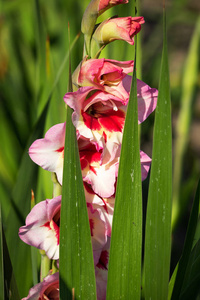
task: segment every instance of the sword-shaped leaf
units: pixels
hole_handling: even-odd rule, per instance
[[[141,258],[142,236],[142,201],[141,178],[141,171],[139,145],[138,130],[137,91],[136,72],[134,68],[131,91],[128,106],[124,129],[121,153],[116,195],[112,232],[110,253],[108,273],[107,300],[116,299],[140,299],[141,285]]]
[[[163,300],[167,299],[170,263],[171,243],[171,208],[172,186],[172,147],[171,124],[171,115],[170,92],[168,61],[166,35],[166,21],[165,10],[164,12],[164,36],[161,69],[159,89],[158,100],[155,117],[152,160],[150,180],[147,210],[146,225],[145,248],[144,268],[145,274],[145,299]]]

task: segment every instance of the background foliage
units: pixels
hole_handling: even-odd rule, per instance
[[[49,173],[37,168],[27,156],[27,147],[31,144],[30,139],[43,136],[43,125],[47,129],[54,124],[65,121],[65,113],[63,97],[67,90],[68,76],[67,60],[68,48],[68,23],[69,21],[72,42],[79,32],[82,15],[89,1],[60,0],[54,1],[34,0],[0,0],[0,132],[1,136],[0,159],[0,198],[2,214],[2,221],[13,266],[17,270],[24,268],[23,272],[29,279],[27,268],[31,263],[31,252],[27,258],[27,265],[22,265],[22,253],[14,251],[18,245],[23,248],[30,247],[19,241],[17,235],[19,226],[24,224],[24,220],[30,209],[31,189],[34,189],[36,202],[52,197],[52,186]],[[173,145],[175,145],[173,161],[174,170],[173,185],[173,193],[174,204],[171,271],[172,273],[182,251],[188,218],[200,168],[200,96],[198,88],[200,84],[199,63],[199,26],[195,31],[200,5],[198,0],[172,0],[167,2],[167,27],[172,105]],[[138,53],[138,74],[140,78],[151,86],[158,88],[162,47],[162,0],[142,0],[140,4],[140,15],[143,15],[146,21],[140,34],[140,44]],[[102,53],[102,57],[123,60],[133,59],[134,55],[132,46],[119,41],[108,46]],[[151,156],[152,146],[153,116],[151,116],[141,125],[141,149]],[[121,16],[134,15],[134,1],[129,0],[129,4],[114,8],[105,13],[102,18],[117,14]],[[82,59],[83,36],[80,36],[72,51],[72,71]],[[27,295],[32,282],[27,280],[24,286],[22,277],[16,276],[20,297]],[[148,178],[143,184],[144,216],[146,206]],[[16,183],[20,177],[23,173],[20,188],[21,197],[15,197],[16,191]],[[28,168],[34,175],[34,179],[27,183],[30,178],[27,172]],[[47,117],[43,109],[50,98]],[[191,83],[191,74],[196,74]],[[185,111],[185,104],[187,100],[189,103]],[[187,87],[187,99],[184,98]],[[39,183],[36,190],[37,177]],[[9,235],[12,227],[13,234]],[[13,213],[17,218],[12,218]],[[200,237],[197,230],[196,236]],[[40,258],[36,256],[36,262]]]

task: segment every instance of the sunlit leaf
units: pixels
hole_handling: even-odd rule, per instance
[[[78,146],[76,136],[76,130],[72,123],[71,116],[73,110],[67,106],[66,131],[65,139],[64,162],[62,196],[60,234],[60,252],[59,265],[60,287],[60,300],[75,299],[96,299],[96,290],[93,255],[92,250],[90,229],[86,203],[83,186],[79,155]],[[69,90],[72,91],[71,74],[71,67],[69,73]]]
[[[174,285],[174,287],[171,299],[175,300],[179,299],[182,287],[183,287],[183,282],[185,275],[186,270],[192,247],[196,229],[197,225],[199,211],[200,193],[200,180],[199,182],[193,206],[191,213],[187,231],[183,252],[181,258],[179,262],[176,278]]]
[[[142,235],[142,201],[141,178],[141,170],[139,149],[138,126],[137,97],[137,92],[136,71],[134,70],[131,90],[125,123],[123,137],[117,186],[115,205],[111,241],[109,264],[107,294],[107,300],[116,299],[140,299],[141,285],[141,257]]]
[[[156,109],[153,142],[153,149],[149,191],[147,207],[145,246],[144,271],[145,271],[145,299],[163,300],[167,299],[168,291],[168,285],[170,264],[171,244],[171,208],[172,186],[172,147],[171,124],[171,113],[169,75],[166,36],[166,28],[165,11],[164,14],[164,37],[162,58],[160,79],[158,101]]]

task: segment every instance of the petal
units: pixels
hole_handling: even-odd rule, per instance
[[[29,154],[32,160],[37,164],[42,167],[42,168],[51,172],[55,172],[57,175],[59,183],[62,184],[62,176],[63,160],[64,152],[65,130],[65,123],[61,123],[55,125],[49,129],[45,135],[45,138],[36,140],[30,147],[29,150]]]
[[[61,195],[52,199],[48,199],[37,204],[33,208],[29,214],[26,219],[26,225],[19,228],[19,236],[21,240],[28,244],[38,248],[44,250],[49,258],[54,259],[59,259],[59,229],[54,224],[53,217],[57,214],[60,209],[61,203]]]
[[[150,167],[151,163],[151,159],[147,154],[142,151],[140,151],[141,168],[142,181],[145,180],[148,174]]]
[[[139,125],[141,123],[155,110],[157,103],[158,92],[157,89],[153,88],[152,88],[142,81],[138,79],[137,80],[137,88],[138,108],[138,121]],[[123,85],[127,91],[130,91],[132,77],[128,75],[123,79]]]
[[[29,290],[29,295],[21,300],[34,300],[43,299],[43,296],[45,292],[48,288],[49,289],[52,291],[50,292],[54,291],[54,297],[51,297],[52,300],[58,300],[59,294],[59,272],[57,272],[52,275],[48,275],[48,276],[44,278],[43,282],[41,282],[37,284]],[[46,296],[48,296],[47,294]]]

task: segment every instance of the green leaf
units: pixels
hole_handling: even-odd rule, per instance
[[[186,207],[185,202],[180,196],[181,196],[180,192],[182,188],[181,184],[182,180],[183,169],[184,161],[184,156],[188,142],[189,137],[190,133],[190,129],[191,117],[193,108],[193,104],[192,104],[197,83],[198,74],[199,70],[199,66],[200,34],[200,16],[197,21],[195,29],[191,39],[189,50],[185,65],[183,76],[182,89],[181,106],[180,111],[177,122],[176,131],[176,137],[174,151],[174,155],[175,159],[174,163],[173,186],[173,195],[172,218],[172,230],[175,228],[180,217],[182,212],[184,211],[184,207]]]
[[[168,57],[167,53],[166,30],[166,21],[165,10],[164,13],[164,37],[162,59],[160,79],[158,101],[156,110],[153,141],[153,149],[148,201],[147,208],[145,246],[144,266],[145,276],[145,299],[162,300],[167,299],[170,263],[171,243],[171,208],[172,186],[172,147],[171,124],[170,88],[169,80]]]
[[[168,300],[170,300],[172,295],[173,290],[176,278],[178,268],[178,264],[177,264],[175,269],[174,270],[174,271],[170,279],[168,290]]]
[[[200,285],[199,287],[200,277],[200,240],[198,240],[191,253],[187,268],[185,277],[183,285],[183,289],[182,289],[180,298],[181,300],[185,300],[196,299],[197,296],[200,291]]]
[[[142,201],[141,178],[141,171],[139,145],[138,130],[137,92],[136,72],[134,68],[131,91],[128,106],[124,129],[120,161],[118,178],[114,213],[112,230],[110,254],[108,273],[107,300],[116,299],[140,299],[141,285],[141,258],[142,236]]]
[[[59,271],[60,275],[60,299],[63,300],[72,299],[72,295],[76,295],[74,299],[96,299],[94,269],[94,265],[92,252],[91,239],[88,216],[83,186],[76,135],[76,132],[71,120],[71,109],[67,106],[66,136],[65,143],[63,184],[62,193],[61,218],[60,233],[60,256],[59,263],[60,267]]]
[[[174,300],[178,300],[183,286],[183,282],[185,275],[186,270],[192,247],[196,229],[198,220],[199,209],[200,195],[200,181],[199,181],[196,194],[194,201],[193,206],[190,217],[186,236],[185,241],[183,252],[181,258],[179,262],[176,278],[172,295],[171,299]]]
[[[2,221],[1,206],[1,202],[0,205],[0,300],[4,300],[4,293],[5,295],[4,288],[4,281],[5,283],[4,276],[4,269],[3,252],[3,232]]]
[[[61,300],[74,299],[96,299],[96,290],[93,255],[88,215],[86,203],[83,186],[78,147],[76,135],[76,130],[72,123],[71,117],[72,113],[72,109],[67,106],[66,129],[65,140],[64,161],[63,178],[61,211],[60,230],[60,250],[59,263],[60,297]],[[69,90],[72,91],[71,72],[71,64],[69,64]]]

